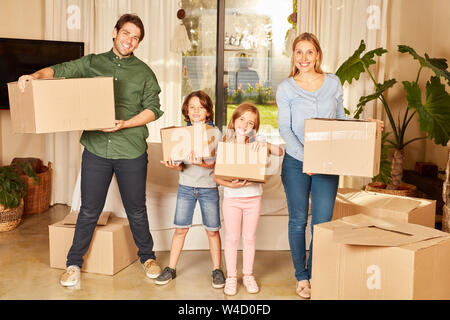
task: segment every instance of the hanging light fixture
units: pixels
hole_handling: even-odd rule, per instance
[[[177,17],[180,21],[180,24],[177,24],[174,31],[174,35],[171,44],[171,50],[173,51],[181,54],[191,49],[191,41],[190,41],[185,27],[183,23],[183,19],[184,19],[186,14],[184,9],[182,9],[181,0],[179,3],[179,8],[180,8],[177,12]]]

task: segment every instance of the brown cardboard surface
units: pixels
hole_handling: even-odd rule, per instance
[[[93,130],[114,127],[115,113],[113,83],[112,77],[97,77],[93,78],[51,79],[34,80],[26,84],[24,93],[20,92],[16,82],[8,83],[8,91],[13,132],[18,133],[44,133],[83,130]]]
[[[71,211],[64,219],[62,222],[65,225],[76,225],[76,224],[78,217],[78,211]],[[112,213],[108,211],[109,212],[102,212],[99,217],[97,224],[98,225],[106,225],[110,216]]]
[[[160,129],[163,154],[163,160],[168,162],[169,158],[175,161],[183,161],[188,156],[191,151],[194,151],[196,157],[204,159],[213,158],[215,155],[215,138],[213,130],[213,127],[206,124],[197,125],[178,127],[173,126]]]
[[[111,216],[106,226],[96,226],[94,233],[89,249],[84,258],[84,263],[81,270],[85,272],[113,275],[137,260],[137,248],[134,242],[127,218],[119,218]],[[54,268],[65,269],[66,265],[67,254],[72,244],[75,229],[73,226],[65,225],[61,221],[49,226],[50,267]]]
[[[357,245],[382,246],[398,246],[440,237],[447,236],[448,234],[432,228],[425,227],[420,225],[401,222],[393,218],[385,218],[381,219],[362,214],[348,216],[341,219],[348,225],[334,228],[334,241],[339,243]]]
[[[359,213],[363,213],[369,215],[380,218],[395,218],[400,221],[418,224],[433,228],[435,224],[436,201],[432,200],[417,198],[405,197],[379,193],[363,191],[362,190],[346,188],[339,188],[336,198],[333,215],[333,219],[337,219]]]
[[[450,276],[448,272],[450,268],[450,235],[433,229],[413,224],[399,222],[394,219],[388,220],[359,215],[345,218],[348,222],[340,219],[314,226],[312,285],[312,299],[450,299]],[[378,246],[379,239],[373,238],[373,244],[357,245],[346,244],[335,241],[335,232],[350,227],[350,232],[360,227],[365,232],[370,233],[372,229],[390,233],[404,232],[425,238],[431,236],[435,238],[396,246]],[[395,232],[376,228],[368,228],[374,225],[395,230]],[[400,236],[409,237],[405,234],[397,233]],[[387,234],[379,235],[384,238]]]
[[[235,143],[219,142],[217,150],[217,154],[216,163],[214,171],[214,176],[227,180],[234,180],[232,179],[246,180],[254,182],[265,182],[266,176],[267,154],[267,147],[263,147],[256,152],[252,150],[250,144],[241,144]]]
[[[304,153],[303,166],[303,172],[314,173],[347,175],[352,176],[372,177],[378,174],[381,148],[381,131],[379,125],[375,122],[370,122],[358,120],[318,119],[306,119],[305,124]]]

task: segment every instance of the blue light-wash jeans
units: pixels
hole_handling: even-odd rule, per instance
[[[202,216],[202,221],[205,228],[209,231],[218,231],[221,225],[220,222],[219,193],[217,187],[213,188],[199,188],[181,185],[179,185],[178,190],[176,207],[174,219],[174,225],[178,228],[187,228],[191,227],[195,208],[197,201],[199,202]]]
[[[312,273],[312,239],[310,244],[308,260],[306,264],[306,247],[305,232],[308,218],[309,204],[309,197],[311,194],[311,213],[312,217],[311,224],[311,235],[313,235],[313,226],[317,224],[330,221],[332,217],[339,180],[339,176],[335,175],[317,174],[310,176],[303,172],[303,162],[296,159],[286,153],[283,160],[281,176],[286,195],[289,215],[288,235],[292,258],[295,271],[295,276],[298,281],[311,279]]]
[[[153,249],[153,240],[149,228],[146,204],[146,182],[148,158],[147,152],[134,159],[108,159],[97,156],[85,149],[82,156],[81,179],[81,204],[75,230],[72,246],[68,253],[66,266],[76,265],[82,268],[83,258],[89,247],[97,221],[103,209],[110,183],[115,173],[122,200],[129,222],[131,231],[138,250],[138,255],[142,264],[148,259],[156,259]]]

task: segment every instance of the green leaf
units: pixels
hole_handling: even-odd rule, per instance
[[[396,79],[391,79],[386,81],[382,84],[378,86],[376,92],[370,95],[360,97],[359,103],[357,105],[357,109],[355,113],[354,118],[359,119],[359,115],[363,110],[363,108],[367,103],[380,97],[381,94],[386,90],[390,88],[395,85],[396,81]]]
[[[16,169],[15,165],[0,167],[0,204],[7,208],[14,208],[20,205],[21,200],[26,193],[26,184],[22,180],[19,174],[14,170]],[[24,168],[27,174],[35,177],[37,181],[37,176],[34,172],[28,163],[29,168]]]
[[[346,81],[351,84],[353,79],[359,79],[361,73],[365,72],[364,65],[363,65],[360,57],[362,52],[365,50],[366,46],[363,39],[361,42],[359,48],[355,51],[353,55],[346,60],[338,69],[336,72],[336,74],[341,81],[342,86]]]
[[[387,50],[383,48],[380,47],[380,48],[375,49],[368,52],[364,55],[361,59],[367,67],[368,67],[373,64],[376,64],[376,61],[373,59],[375,55],[380,56],[385,53],[387,52]]]
[[[443,58],[430,58],[425,52],[425,58],[417,54],[415,50],[409,46],[403,45],[398,45],[398,51],[402,53],[408,53],[412,55],[414,59],[418,60],[421,66],[429,68],[439,77],[443,77],[447,79],[448,84],[450,85],[450,72],[446,70],[448,67],[447,60]]]
[[[403,83],[406,93],[408,104],[408,108],[415,109],[417,112],[420,129],[428,134],[428,137],[433,140],[437,144],[446,145],[450,138],[450,95],[445,89],[445,85],[441,84],[439,76],[433,76],[426,84],[426,97],[425,104],[422,104],[421,93],[418,83],[405,81]]]
[[[365,67],[367,68],[371,65],[377,62],[373,59],[375,55],[380,56],[388,51],[380,47],[365,53],[361,58],[361,54],[365,51],[366,47],[364,40],[361,40],[360,46],[349,59],[348,59],[340,66],[336,72],[336,75],[340,78],[342,86],[346,81],[351,84],[354,79],[359,80],[361,73],[365,73]]]

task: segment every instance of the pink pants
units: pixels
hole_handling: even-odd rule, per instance
[[[237,277],[237,251],[242,230],[243,267],[243,274],[248,275],[252,274],[255,253],[256,231],[261,209],[261,196],[253,197],[224,198],[223,203],[223,211],[225,230],[225,254],[227,273],[228,277]]]

